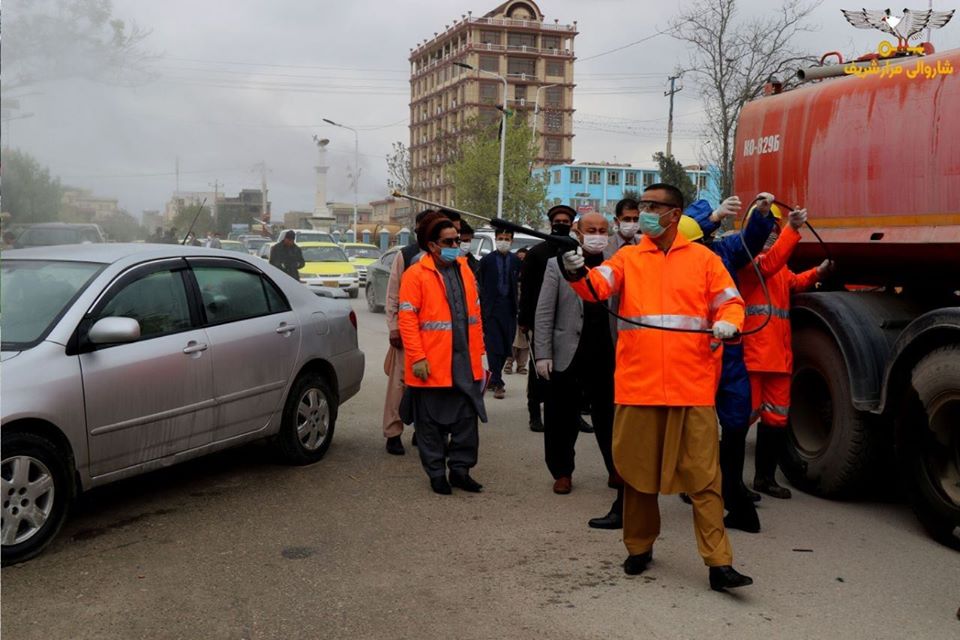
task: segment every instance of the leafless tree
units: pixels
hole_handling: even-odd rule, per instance
[[[740,113],[746,103],[761,94],[764,85],[772,76],[783,80],[786,70],[815,59],[804,51],[800,41],[804,33],[816,31],[818,27],[809,22],[808,17],[820,4],[822,0],[785,0],[773,15],[759,15],[739,21],[736,0],[696,0],[671,21],[671,36],[689,44],[690,57],[685,74],[695,80],[701,91],[707,116],[706,133],[711,141],[708,147],[709,161],[718,167],[721,197],[732,194],[734,161],[734,136]]]
[[[388,177],[387,178],[387,185],[390,190],[398,190],[406,193],[410,193],[411,185],[411,160],[409,150],[403,142],[398,141],[392,144],[392,150],[386,157]]]

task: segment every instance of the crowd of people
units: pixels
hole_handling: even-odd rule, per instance
[[[788,499],[791,492],[777,483],[774,472],[785,441],[792,362],[789,313],[790,293],[812,287],[833,268],[830,262],[796,275],[785,266],[799,240],[806,210],[782,211],[769,193],[762,193],[750,204],[741,231],[717,234],[725,219],[740,215],[742,204],[734,195],[714,209],[703,199],[686,206],[682,193],[670,184],[651,184],[638,200],[625,199],[616,204],[613,234],[606,216],[556,205],[547,212],[552,235],[577,238],[577,251],[564,250],[561,243],[542,242],[521,255],[511,252],[513,233],[496,230],[496,250],[477,261],[468,249],[474,231],[456,212],[427,210],[416,216],[416,242],[402,249],[393,264],[385,300],[390,344],[384,367],[389,380],[382,425],[388,454],[404,455],[403,425],[415,426],[413,442],[434,492],[481,491],[483,486],[469,474],[478,460],[478,421],[487,421],[484,394],[505,398],[504,372],[526,373],[530,430],[543,433],[545,462],[557,495],[572,492],[576,442],[587,414],[615,496],[607,514],[587,521],[595,529],[622,529],[628,556],[623,565],[626,574],[641,574],[652,560],[654,542],[660,533],[659,494],[678,494],[692,506],[698,550],[709,569],[710,588],[721,590],[749,585],[753,581],[735,570],[727,528],[759,533],[760,521],[754,504],[761,496]],[[744,483],[745,440],[749,427],[759,420],[753,492]]]

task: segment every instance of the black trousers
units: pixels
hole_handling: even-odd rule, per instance
[[[423,416],[418,416],[415,422],[418,450],[423,468],[430,478],[445,476],[447,466],[453,473],[466,474],[477,464],[478,454],[478,417],[474,415],[450,424],[439,424]]]
[[[544,403],[548,394],[549,386],[548,381],[541,379],[537,374],[532,352],[528,368],[527,393],[527,404],[530,422],[542,422],[541,413],[541,404]]]
[[[591,407],[591,424],[608,473],[613,475],[615,471],[612,454],[614,359],[612,344],[604,344],[587,347],[582,343],[570,366],[565,371],[555,371],[551,374],[545,406],[544,440],[546,465],[554,478],[571,476],[575,467],[575,445],[580,429],[579,417],[583,399],[588,399]]]

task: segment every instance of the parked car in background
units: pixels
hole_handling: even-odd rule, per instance
[[[353,264],[359,276],[360,286],[365,286],[367,278],[367,270],[368,266],[380,258],[383,252],[375,245],[363,243],[343,243],[342,246],[348,257]]]
[[[296,235],[295,240],[296,244],[301,244],[309,242],[317,242],[336,243],[335,239],[330,233],[308,229],[293,229]],[[280,232],[285,234],[286,231]]]
[[[470,247],[471,252],[479,259],[495,250],[495,232],[492,228],[487,227],[476,230],[473,240]],[[543,241],[538,238],[524,234],[515,234],[513,242],[511,246],[511,252],[515,252],[522,247],[531,247]]]
[[[91,243],[104,243],[107,239],[98,224],[78,224],[53,222],[33,224],[25,227],[15,241],[15,248],[24,248],[46,246]]]
[[[400,246],[389,249],[378,259],[367,267],[367,280],[365,290],[367,305],[371,312],[379,313],[384,311],[387,286],[393,261],[400,252]]]
[[[93,244],[8,251],[0,265],[2,403],[0,407],[1,467],[4,499],[1,534],[3,565],[25,560],[39,553],[58,533],[75,493],[256,439],[270,438],[287,461],[304,465],[321,459],[331,444],[339,406],[360,390],[365,357],[358,347],[355,315],[347,303],[318,296],[270,265],[244,254],[173,245]]]
[[[359,276],[354,266],[349,260],[343,248],[334,243],[307,242],[299,245],[303,255],[305,266],[300,269],[300,278],[303,283],[310,286],[337,287],[347,292],[352,299],[358,297],[359,287]]]
[[[230,251],[248,254],[247,246],[242,242],[233,240],[221,240],[221,249],[226,251]]]
[[[258,256],[261,249],[265,246],[270,247],[274,242],[269,238],[258,236],[256,237],[247,237],[242,239],[242,241],[247,248],[247,251],[252,255]]]

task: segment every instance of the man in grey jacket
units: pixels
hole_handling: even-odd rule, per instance
[[[608,487],[617,488],[617,497],[607,515],[589,520],[588,525],[594,528],[617,529],[622,527],[622,483],[612,462],[612,436],[614,403],[613,390],[615,359],[615,327],[604,303],[584,302],[567,284],[556,261],[550,261],[545,272],[535,315],[534,354],[538,375],[549,380],[549,390],[545,405],[545,427],[544,438],[546,463],[555,480],[554,493],[565,494],[571,491],[576,441],[580,429],[579,412],[582,397],[589,401],[594,432],[608,473]],[[589,213],[581,217],[575,228],[583,249],[586,264],[595,267],[614,254],[616,248],[609,243],[608,222],[601,213]]]

